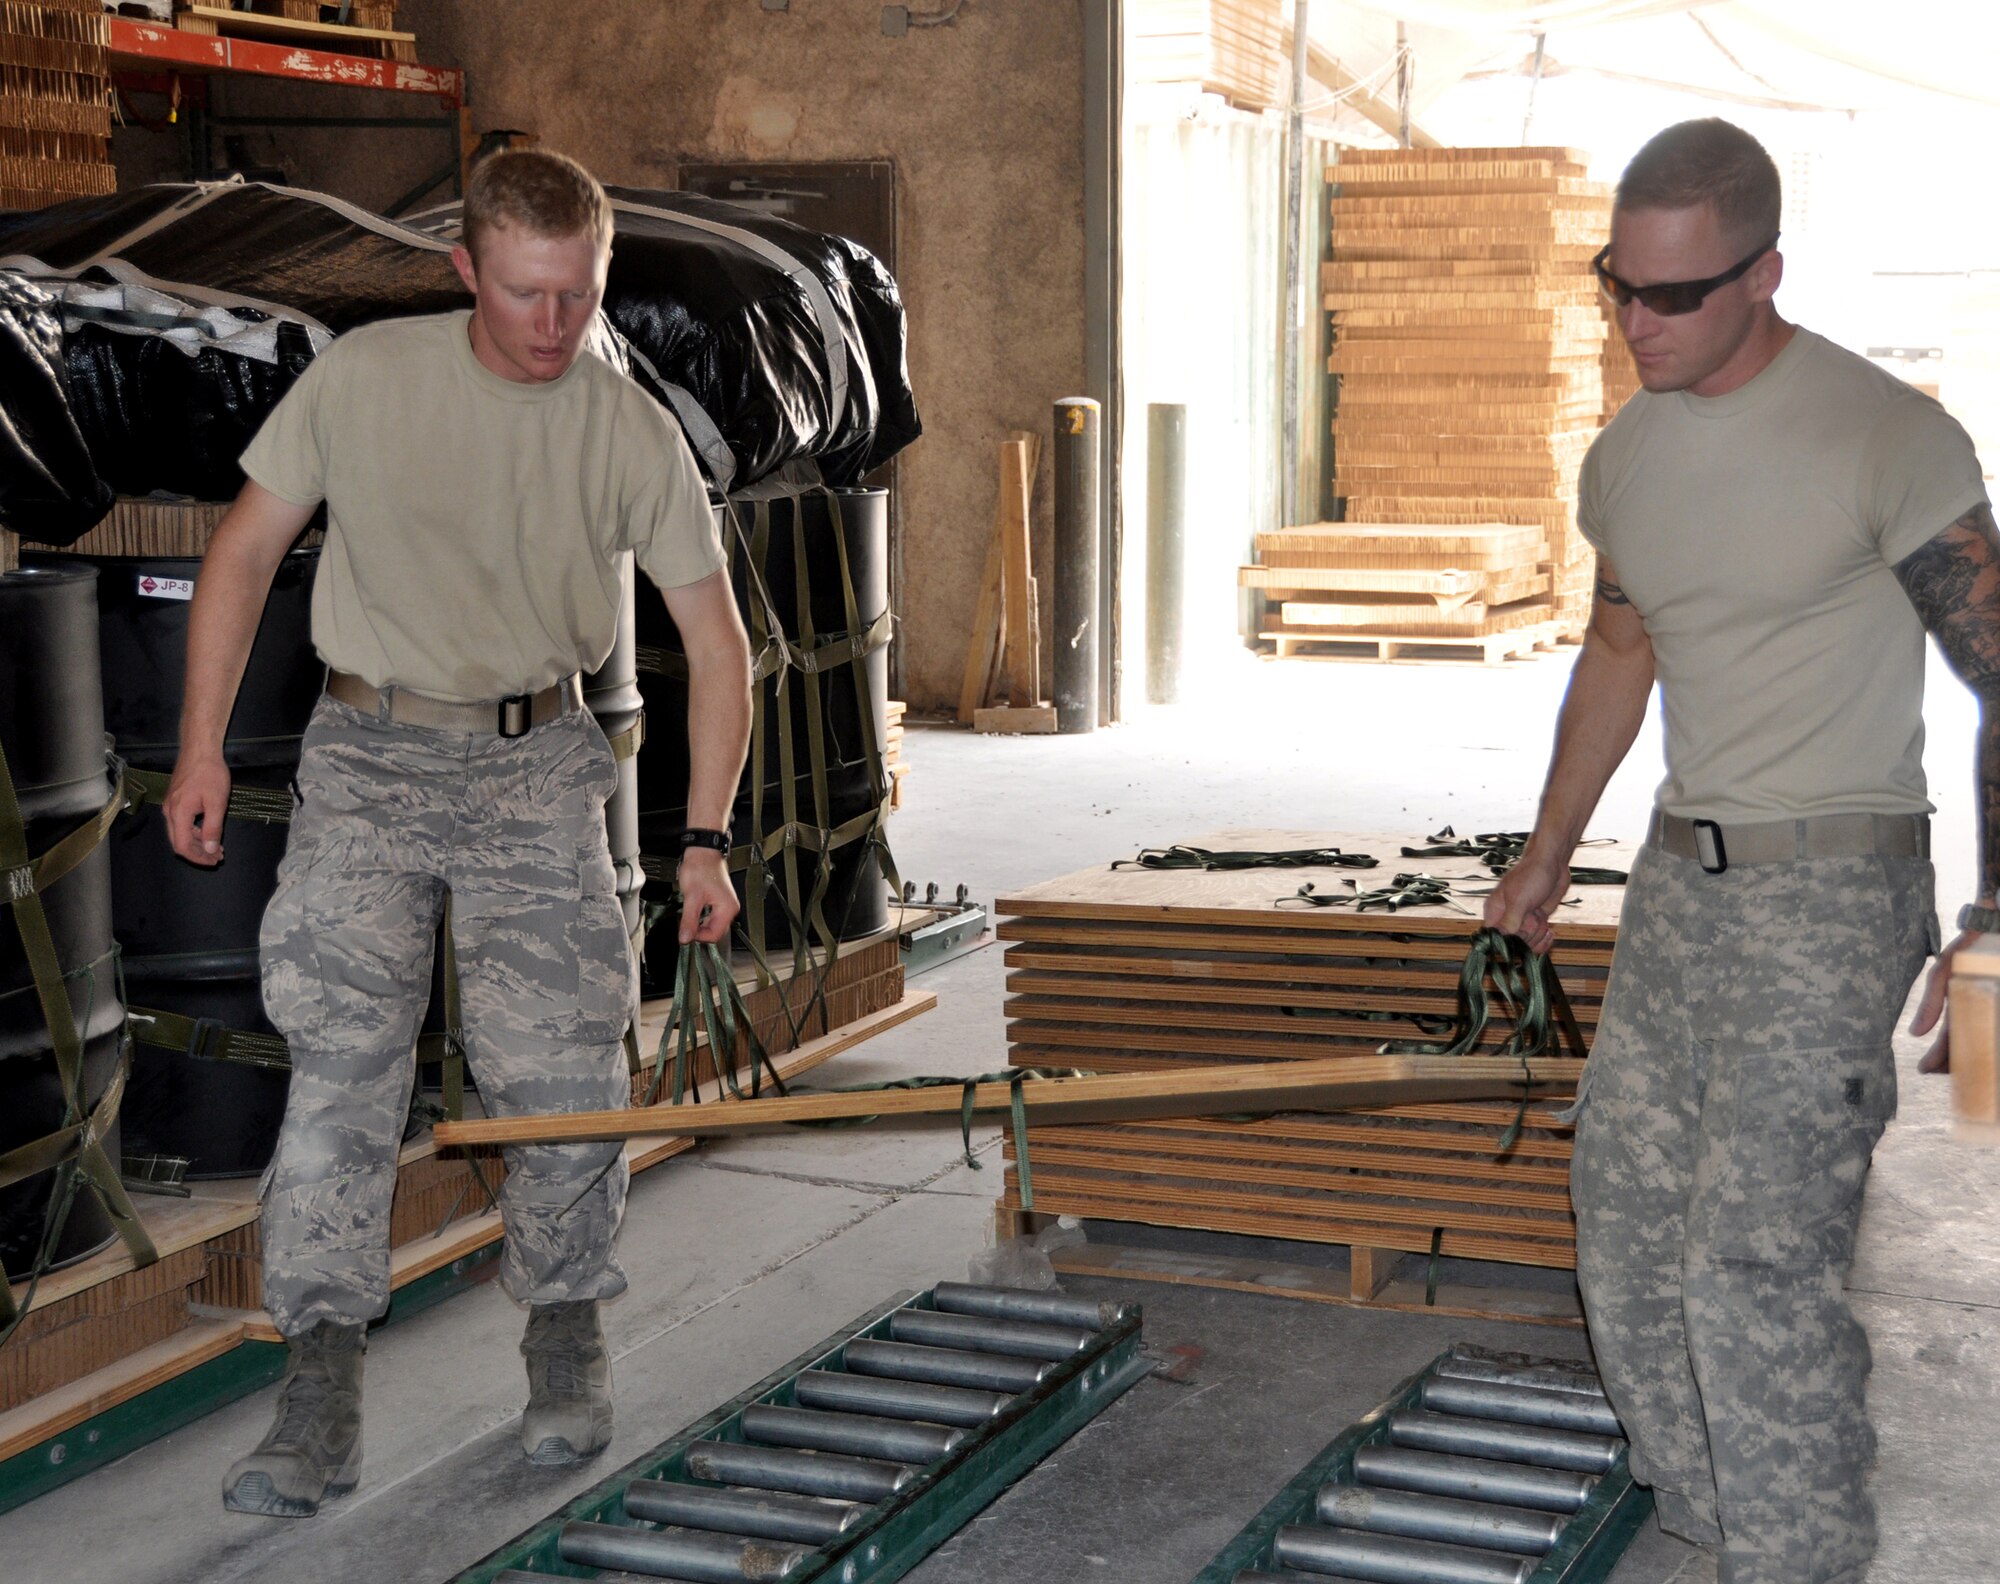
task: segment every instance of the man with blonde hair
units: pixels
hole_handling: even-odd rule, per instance
[[[524,150],[495,155],[473,173],[454,265],[475,300],[471,310],[371,324],[341,337],[308,368],[242,456],[248,483],[215,535],[194,594],[179,761],[165,807],[175,851],[197,865],[219,863],[229,788],[223,734],[275,567],[322,501],[328,526],[313,596],[313,638],[330,676],[305,737],[289,845],[262,931],[264,1000],[293,1057],[287,1114],[263,1193],[265,1305],[291,1349],[273,1431],[226,1476],[225,1505],[239,1511],[302,1517],[358,1481],[364,1328],[389,1302],[389,1215],[437,926],[449,895],[469,1059],[490,1114],[611,1108],[630,1098],[621,1040],[637,1001],[637,977],[615,888],[602,811],[617,776],[612,750],[581,699],[580,679],[610,652],[629,562],[659,586],[682,638],[690,672],[690,825],[681,862],[682,939],[723,940],[737,909],[725,864],[728,816],[748,744],[750,661],[703,482],[679,429],[649,396],[591,350],[611,247],[611,209],[597,181],[562,155]],[[612,1251],[627,1188],[619,1145],[512,1149],[500,1198],[506,1233],[501,1284],[529,1312],[523,1449],[533,1462],[564,1464],[600,1452],[611,1438],[610,1370],[596,1306],[626,1287]]]
[[[1962,931],[2000,927],[2000,550],[1978,460],[1964,432],[1932,398],[1777,314],[1779,172],[1757,140],[1725,121],[1670,126],[1636,154],[1618,187],[1609,244],[1593,264],[1637,363],[1642,388],[1597,439],[1584,464],[1577,521],[1599,553],[1595,610],[1563,705],[1537,825],[1521,861],[1488,902],[1487,921],[1546,951],[1577,839],[1636,733],[1656,677],[1661,687],[1667,773],[1628,891],[1599,1030],[1581,1093],[1572,1173],[1580,1283],[1606,1388],[1630,1435],[1634,1476],[1654,1489],[1661,1526],[1714,1552],[1723,1584],[1856,1584],[1875,1550],[1875,1521],[1865,1482],[1876,1445],[1863,1403],[1870,1347],[1843,1294],[1872,1150],[1896,1104],[1891,1032],[1927,956],[1938,951],[1920,716],[1927,630],[1983,706],[1978,748],[1982,824],[1979,899],[1959,916]],[[1913,1031],[1936,1024],[1953,944],[1940,954]]]

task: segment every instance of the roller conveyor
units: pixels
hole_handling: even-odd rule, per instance
[[[1459,1347],[1450,1350],[1398,1388],[1396,1395],[1330,1442],[1197,1577],[1193,1584],[1323,1584],[1602,1584],[1652,1507],[1651,1495],[1632,1484],[1622,1432],[1593,1375],[1579,1365]]]
[[[566,1579],[794,1584],[890,1584],[1153,1367],[1142,1354],[1139,1307],[1044,1293],[943,1284],[867,1316],[619,1472],[455,1578],[451,1584],[543,1584]]]

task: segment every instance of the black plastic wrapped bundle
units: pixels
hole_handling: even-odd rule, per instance
[[[69,544],[101,518],[112,495],[164,490],[210,500],[232,498],[243,482],[237,458],[266,415],[332,336],[361,323],[463,307],[470,301],[449,262],[456,206],[435,212],[416,230],[315,193],[256,184],[170,184],[0,217],[0,373],[0,511],[8,525],[43,543]],[[812,460],[832,483],[852,484],[922,432],[905,369],[903,307],[888,272],[860,246],[691,194],[615,190],[616,234],[602,345],[674,414],[718,487],[742,489],[792,463]],[[51,326],[62,325],[61,371],[55,372]],[[4,443],[8,427],[31,443]]]
[[[287,842],[289,824],[233,812],[224,820],[224,862],[211,870],[173,855],[162,809],[149,797],[115,825],[109,839],[114,921],[137,1038],[122,1112],[128,1152],[187,1159],[190,1179],[252,1175],[262,1171],[274,1149],[289,1087],[285,1069],[232,1058],[238,1043],[217,1038],[225,1029],[276,1039],[260,1000],[259,928]],[[194,558],[96,558],[30,554],[28,564],[52,569],[79,564],[95,567],[105,723],[131,770],[166,777],[176,763],[190,602],[185,597],[202,565]],[[235,792],[257,792],[275,813],[289,806],[304,731],[326,674],[310,641],[310,597],[319,551],[307,548],[287,555],[278,568],[226,732],[224,752]],[[192,1048],[155,1043],[142,1010],[202,1021]]]
[[[20,805],[29,856],[45,852],[104,808],[113,790],[107,772],[92,570],[76,567],[58,570],[24,569],[0,575],[0,738]],[[101,843],[81,864],[44,890],[41,900],[82,1042],[82,1105],[94,1106],[119,1068],[125,1014],[117,992],[109,855]],[[76,1119],[67,1096],[26,953],[11,910],[0,921],[0,1155],[61,1130]],[[112,1239],[114,1228],[97,1195],[74,1180],[75,1167],[67,1163],[0,1190],[0,1261],[13,1276],[37,1263],[51,1209],[69,1199],[68,1215],[50,1244],[52,1267],[83,1258]],[[121,1147],[115,1126],[103,1142],[114,1163]]]
[[[815,680],[795,669],[768,674],[756,685],[757,736],[731,812],[731,836],[738,849],[782,826],[788,783],[800,824],[832,830],[875,810],[888,785],[881,759],[887,724],[887,645],[877,642],[862,662],[863,686],[847,662],[829,666]],[[755,503],[737,502],[779,630],[796,645],[829,644],[851,635],[838,544],[844,543],[860,633],[879,628],[887,608],[887,494],[878,490],[840,490],[779,497],[768,502],[763,543],[757,544]],[[640,834],[652,876],[647,896],[668,905],[688,795],[687,687],[683,678],[642,668],[639,681],[648,712],[647,738],[639,758]],[[888,924],[887,892],[876,849],[867,840],[852,840],[831,854],[821,911],[829,928],[842,939],[871,934]],[[763,939],[772,950],[792,944],[787,908],[803,914],[823,866],[817,852],[796,850],[797,887],[791,890],[782,853],[769,859],[772,884],[762,912]],[[647,993],[670,992],[679,914],[670,907],[655,928],[648,956]],[[679,637],[661,601],[640,599],[640,653],[664,651],[677,660]],[[758,622],[748,561],[732,529],[724,526],[732,586],[756,651]],[[815,728],[809,697],[816,687],[821,702],[817,726],[828,797],[823,820],[815,806],[811,742]],[[780,721],[789,718],[793,770],[787,782]],[[738,873],[736,889],[748,906],[746,875]],[[835,502],[841,522],[838,542],[833,531]]]

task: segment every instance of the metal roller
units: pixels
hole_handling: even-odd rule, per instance
[[[856,1339],[845,1348],[845,1368],[857,1374],[1003,1392],[1012,1395],[1030,1391],[1054,1368],[1051,1364],[1030,1359],[872,1339]]]
[[[1377,1442],[1358,1448],[1353,1459],[1354,1478],[1363,1485],[1523,1507],[1568,1515],[1581,1509],[1598,1483],[1595,1476],[1564,1470],[1500,1463],[1486,1459],[1417,1450]]]
[[[1293,1524],[1279,1529],[1274,1541],[1274,1557],[1281,1565],[1376,1584],[1525,1584],[1539,1564],[1534,1559],[1503,1556],[1435,1542]]]
[[[1437,1376],[1538,1388],[1603,1399],[1606,1395],[1600,1379],[1584,1371],[1550,1366],[1512,1365],[1476,1358],[1451,1357],[1439,1362],[1435,1370]]]
[[[1231,1584],[1311,1584],[1314,1579],[1324,1579],[1324,1575],[1305,1574],[1291,1571],[1277,1571],[1258,1569],[1245,1569],[1232,1576]]]
[[[1565,1515],[1432,1495],[1345,1485],[1327,1485],[1320,1489],[1314,1507],[1319,1522],[1335,1527],[1540,1556],[1554,1548],[1568,1521]]]
[[[1118,1301],[1098,1301],[1055,1293],[942,1282],[933,1289],[932,1298],[937,1310],[996,1319],[1010,1319],[1097,1331],[1116,1323],[1126,1307]]]
[[[1389,1417],[1389,1438],[1395,1445],[1602,1475],[1614,1465],[1625,1444],[1620,1440],[1570,1431],[1491,1420],[1462,1418],[1418,1410],[1398,1410]]]
[[[714,1489],[675,1482],[637,1479],[622,1494],[626,1514],[653,1522],[749,1537],[798,1542],[816,1546],[835,1538],[864,1515],[866,1508],[853,1503],[751,1489]]]
[[[684,1529],[646,1530],[618,1525],[580,1521],[564,1524],[558,1545],[564,1561],[595,1567],[623,1569],[699,1584],[778,1584],[814,1553],[812,1547]]]
[[[801,1406],[847,1413],[874,1414],[888,1419],[922,1421],[970,1429],[983,1426],[1006,1409],[1011,1397],[998,1393],[958,1387],[809,1369],[796,1377],[796,1400]]]
[[[728,1485],[871,1503],[886,1499],[912,1482],[917,1472],[905,1464],[799,1448],[754,1446],[733,1442],[701,1441],[688,1449],[683,1466],[691,1477]]]
[[[758,1404],[743,1409],[738,1422],[745,1437],[766,1445],[805,1448],[918,1465],[929,1465],[953,1451],[968,1438],[966,1430],[937,1424],[888,1419],[851,1413]]]
[[[1090,1330],[1014,1320],[906,1308],[891,1317],[890,1332],[892,1340],[1053,1361],[1067,1360],[1088,1347],[1096,1334]]]
[[[1606,1399],[1528,1386],[1451,1378],[1433,1378],[1424,1382],[1421,1391],[1424,1406],[1439,1412],[1623,1438],[1622,1425]]]

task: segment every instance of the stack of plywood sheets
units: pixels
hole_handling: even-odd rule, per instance
[[[1127,30],[1132,80],[1147,83],[1188,83],[1217,94],[1243,109],[1260,110],[1286,104],[1289,64],[1284,45],[1285,26],[1283,0],[1135,0]]]
[[[1591,553],[1574,528],[1573,513],[1580,463],[1602,420],[1605,321],[1587,264],[1609,228],[1609,188],[1586,180],[1584,155],[1562,148],[1350,150],[1327,173],[1334,186],[1332,253],[1323,278],[1335,337],[1329,368],[1342,378],[1335,424],[1335,488],[1351,521],[1391,523],[1499,522],[1542,529],[1553,582],[1551,614],[1566,635],[1580,631],[1589,604],[1564,595],[1576,580],[1563,574]]]
[[[1295,527],[1256,535],[1259,564],[1239,569],[1239,585],[1261,592],[1277,621],[1260,634],[1283,656],[1303,646],[1333,657],[1378,659],[1439,657],[1499,660],[1554,641],[1545,533],[1537,527],[1490,522],[1450,526],[1348,522]]]
[[[1018,893],[995,904],[1007,949],[1010,1059],[1016,1066],[1064,1066],[1111,1072],[1373,1054],[1385,1040],[1430,1038],[1450,1014],[1480,902],[1388,912],[1280,906],[1306,880],[1320,893],[1385,885],[1396,872],[1483,876],[1476,859],[1400,859],[1398,849],[1415,836],[1229,831],[1190,840],[1203,848],[1271,850],[1331,846],[1380,856],[1380,868],[1180,872],[1095,867]],[[1521,1138],[1503,1154],[1497,1144],[1519,1109],[1510,1103],[1405,1106],[1347,1113],[1030,1128],[1035,1212],[1351,1245],[1358,1250],[1431,1252],[1562,1268],[1575,1262],[1567,1183],[1571,1128],[1557,1116],[1566,1099],[1551,1096],[1529,1107]],[[1622,887],[1586,887],[1562,914],[1554,961],[1587,1039],[1595,1028],[1615,939]],[[1002,1213],[1021,1211],[1018,1178],[1010,1171]],[[1496,1047],[1512,1028],[1500,1015],[1485,1042]]]
[[[115,190],[115,173],[109,159],[111,108],[107,48],[109,29],[102,0],[0,0],[0,209],[30,209],[76,197],[108,194]]]

